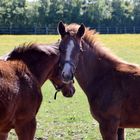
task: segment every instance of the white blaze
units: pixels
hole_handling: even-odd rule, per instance
[[[70,40],[67,46],[66,53],[65,61],[70,61],[71,59],[70,60],[72,52],[74,47],[74,43],[73,40]],[[71,65],[69,63],[65,63],[67,64],[64,64],[63,72],[66,74],[69,74],[70,73]]]

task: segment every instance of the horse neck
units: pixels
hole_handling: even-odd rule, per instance
[[[101,54],[99,49],[98,51],[98,49],[100,46],[100,44],[96,43],[94,43],[94,46],[90,46],[90,44],[85,43],[87,42],[82,42],[83,52],[81,52],[79,61],[75,76],[78,82],[81,87],[87,94],[93,91],[89,91],[90,88],[88,87],[94,87],[93,83],[101,80],[105,75],[109,74],[112,70],[116,62],[117,62],[115,58],[113,58],[110,56],[105,56],[105,54]],[[94,88],[92,88],[92,90],[94,90]]]
[[[40,85],[41,86],[43,85],[46,80],[48,80],[50,75],[51,75],[55,65],[56,64],[58,60],[58,56],[54,55],[51,55],[49,56],[45,54],[44,55],[40,55],[36,56],[36,57],[35,61],[31,59],[29,59],[27,58],[24,62],[27,66],[31,72],[36,78]],[[26,61],[27,60],[29,61]]]

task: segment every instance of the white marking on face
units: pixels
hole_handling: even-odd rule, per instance
[[[63,70],[64,74],[64,76],[67,75],[69,75],[71,67],[72,66],[68,63],[67,62],[64,66]]]
[[[72,53],[73,47],[74,49],[74,44],[73,40],[70,40],[67,46],[66,53],[66,59],[65,57],[66,61],[69,61]]]
[[[71,55],[74,47],[74,43],[73,40],[70,40],[67,46],[66,53],[65,61],[70,61],[71,59]],[[67,62],[64,66],[63,70],[65,74],[69,74],[71,70],[71,65],[68,63]]]

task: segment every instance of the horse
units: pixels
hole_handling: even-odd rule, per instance
[[[58,26],[58,30],[61,36],[61,39],[59,47],[60,51],[60,63],[62,71],[61,75],[65,83],[69,83],[73,79],[74,75],[86,95],[89,103],[91,115],[98,121],[99,125],[100,132],[102,136],[103,140],[125,140],[124,128],[140,128],[140,66],[126,62],[120,58],[115,55],[100,42],[98,38],[95,30],[91,30],[83,25],[74,24],[66,25],[62,22],[59,22]]]
[[[68,84],[64,84],[61,79],[59,67],[58,63],[60,54],[57,45],[34,44],[30,44],[26,45],[24,44],[16,48],[4,57],[1,57],[0,64],[0,140],[6,140],[8,136],[8,132],[14,128],[19,140],[33,140],[34,138],[36,127],[36,115],[38,111],[41,104],[42,98],[41,87],[47,79],[51,80],[55,87],[62,91],[63,95],[67,97],[72,97],[76,89],[73,87],[73,83]]]

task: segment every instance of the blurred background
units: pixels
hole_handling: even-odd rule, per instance
[[[57,24],[61,19],[66,23],[76,22],[77,23],[83,23],[87,26],[94,28],[101,33],[107,34],[110,33],[116,34],[127,33],[140,33],[140,0],[0,0],[0,34],[57,34],[57,29],[56,31]]]

